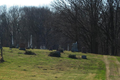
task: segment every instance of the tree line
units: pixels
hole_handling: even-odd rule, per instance
[[[66,38],[66,37],[62,35],[62,33],[57,31],[57,30],[54,26],[55,17],[55,13],[51,11],[48,7],[43,7],[27,6],[21,7],[17,6],[13,6],[9,8],[8,8],[5,6],[0,6],[0,34],[1,34],[0,38],[2,38],[2,44],[3,46],[12,47],[14,46],[15,47],[20,45],[20,43],[25,43],[26,48],[27,47],[30,46],[30,39],[32,34],[32,46],[35,48],[40,48],[40,46],[45,46],[48,50],[49,48],[56,49],[60,46],[58,45],[63,45],[64,48],[68,47],[66,45],[70,40]]]
[[[81,51],[82,47],[86,48],[88,52],[93,53],[99,54],[114,55],[119,55],[120,43],[120,1],[118,0],[56,0],[51,3],[52,8],[51,9],[47,7],[35,7],[29,6],[23,7],[13,6],[8,9],[4,6],[0,6],[0,33],[2,33],[3,41],[2,39],[3,43],[4,46],[8,46],[12,45],[11,37],[12,38],[13,36],[14,45],[17,45],[23,42],[27,45],[30,41],[30,35],[34,36],[33,37],[33,46],[38,48],[41,46],[46,46],[47,50],[49,48],[57,49],[60,45],[65,49],[67,49],[67,44],[72,45],[73,41],[78,43],[78,50]]]
[[[118,0],[57,0],[53,2],[52,6],[53,6],[55,11],[58,15],[59,19],[58,22],[59,26],[57,26],[58,28],[61,24],[60,30],[62,30],[64,35],[65,35],[71,39],[78,43],[78,47],[79,51],[81,50],[81,46],[87,48],[88,52],[99,54],[115,55],[119,55],[120,43],[119,39],[120,35],[120,1]]]

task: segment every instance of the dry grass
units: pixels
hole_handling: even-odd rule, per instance
[[[106,70],[106,76],[107,76],[106,80],[120,80],[120,76],[119,72],[120,68],[118,67],[120,67],[119,62],[116,57],[112,56],[105,56]]]
[[[4,56],[5,62],[1,64],[0,65],[0,80],[105,80],[105,65],[103,61],[103,56],[101,55],[89,54],[85,54],[77,52],[73,53],[74,52],[66,51],[64,52],[65,54],[62,53],[61,58],[51,57],[47,55],[52,51],[47,50],[31,49],[31,51],[36,53],[38,55],[23,55],[24,51],[21,51],[17,49],[13,49],[11,50],[8,48],[4,48]],[[87,58],[89,59],[72,59],[68,58],[69,53],[70,54],[74,54],[78,57],[80,57],[82,55],[87,55]]]

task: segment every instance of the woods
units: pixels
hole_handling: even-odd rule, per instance
[[[71,47],[72,43],[73,43],[77,42],[78,46],[78,50],[81,51],[82,47],[85,47],[89,53],[101,54],[112,55],[119,55],[120,49],[120,20],[120,1],[118,0],[56,0],[51,3],[52,8],[47,7],[43,7],[25,6],[24,7],[14,6],[8,8],[5,6],[0,6],[0,32],[2,36],[2,45],[5,46],[18,46],[21,42],[26,44],[26,47],[30,47],[30,38],[32,34],[32,46],[35,48],[40,48],[40,46],[45,46],[47,49],[52,48],[52,49],[56,49],[60,46],[66,50],[67,50],[67,46],[70,45]]]
[[[98,54],[98,53],[102,54],[113,55],[119,55],[119,26],[120,28],[119,24],[120,6],[120,1],[118,0],[106,0],[108,1],[100,0],[64,0],[56,0],[56,2],[54,2],[53,6],[55,9],[60,15],[59,15],[62,21],[58,21],[61,23],[61,26],[65,25],[64,28],[61,27],[62,28],[64,33],[73,40],[79,43],[81,43],[82,46],[87,48],[89,52]],[[78,45],[79,51],[80,49]],[[67,29],[65,29],[66,26]],[[66,23],[63,23],[64,22]]]

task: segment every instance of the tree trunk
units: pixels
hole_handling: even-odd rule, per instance
[[[1,50],[1,62],[4,62],[2,50],[2,47]]]
[[[1,62],[4,62],[3,55],[2,42],[3,44],[2,39],[2,32],[1,34]]]
[[[110,23],[111,35],[112,40],[111,45],[111,55],[114,55],[115,48],[114,44],[115,45],[114,41],[115,43],[115,36],[114,32],[115,34],[114,29],[115,31],[114,26],[114,10],[112,4],[114,3],[110,3]]]

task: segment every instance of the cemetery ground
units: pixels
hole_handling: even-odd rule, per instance
[[[56,57],[51,57],[47,55],[52,51],[46,50],[35,49],[31,49],[29,50],[37,54],[35,55],[28,55],[22,54],[26,52],[15,48],[14,47],[11,51],[8,47],[3,47],[3,51],[4,57],[5,62],[1,63],[0,64],[0,80],[120,80],[120,61],[120,57],[114,56],[103,55],[86,53],[86,54],[79,52],[64,51],[64,53],[61,53],[61,57],[60,58]],[[77,56],[77,57],[81,59],[74,59],[68,58],[69,53],[70,54],[73,54]],[[87,59],[82,59],[79,57],[83,55],[87,55]]]

